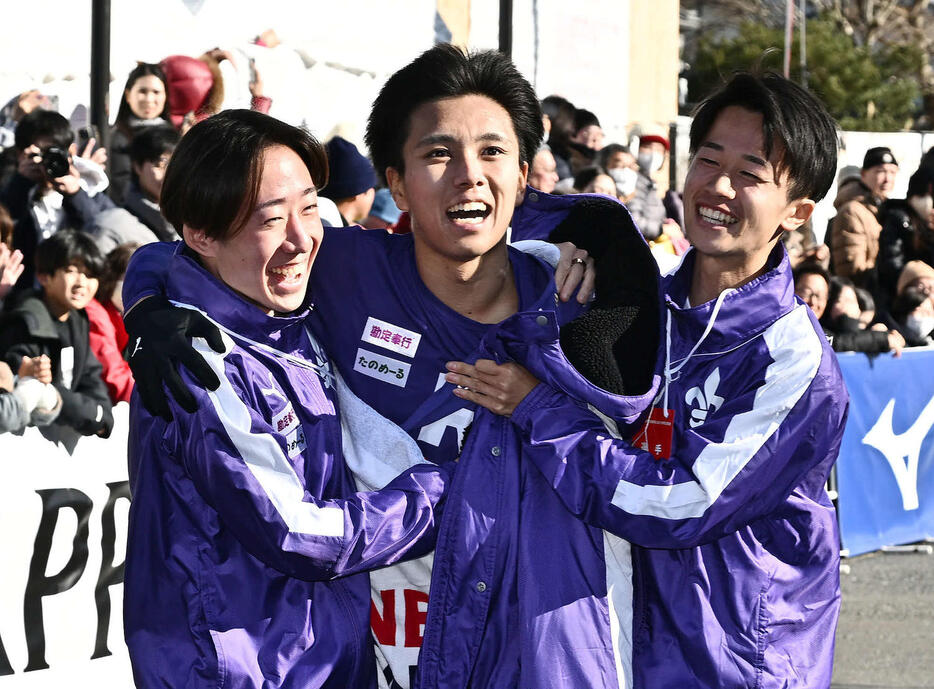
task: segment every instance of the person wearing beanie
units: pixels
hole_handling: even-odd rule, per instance
[[[344,226],[361,223],[369,214],[374,201],[377,178],[373,165],[357,148],[354,144],[339,136],[335,136],[327,142],[325,146],[329,165],[329,177],[327,185],[321,190],[320,195],[330,199],[337,205]]]
[[[878,219],[878,209],[892,191],[898,170],[898,163],[888,147],[874,147],[866,151],[862,167],[846,176],[841,174],[834,205],[837,211],[828,228],[828,237],[824,240],[831,248],[831,265],[834,273],[851,279],[856,285],[869,289],[872,293],[877,291],[877,277],[876,264],[879,251],[879,240],[881,225]]]
[[[902,270],[897,282],[896,294],[901,295],[907,288],[912,287],[916,288],[929,297],[934,297],[934,267],[923,261],[917,260],[913,260],[908,262]]]

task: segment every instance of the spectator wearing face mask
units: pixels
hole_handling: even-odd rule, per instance
[[[667,219],[667,213],[652,175],[662,168],[669,145],[668,140],[659,135],[649,134],[640,137],[638,152],[636,159],[638,167],[635,193],[627,205],[637,226],[647,240],[655,240],[662,232],[662,227]]]
[[[931,195],[934,190],[934,169],[921,167],[909,179],[906,199],[890,199],[880,206],[879,217],[882,228],[879,241],[879,253],[877,265],[880,288],[876,301],[881,301],[883,306],[887,306],[898,292],[897,288],[901,273],[910,261],[920,261],[934,267],[934,202]]]
[[[934,268],[921,261],[911,261],[904,267],[897,284],[897,293],[891,306],[889,320],[904,336],[908,346],[925,346],[934,344]]]
[[[598,157],[598,164],[605,169],[614,180],[616,184],[618,198],[625,204],[628,204],[635,194],[638,177],[638,165],[635,158],[627,146],[615,143],[610,143],[601,150]]]
[[[594,151],[599,151],[603,145],[604,133],[597,117],[593,112],[585,109],[577,109],[575,113],[574,124],[575,133],[571,138],[572,142],[582,145]]]

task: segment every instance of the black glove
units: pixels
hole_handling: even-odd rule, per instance
[[[216,390],[220,384],[218,377],[203,358],[191,345],[190,338],[203,337],[213,350],[223,354],[224,346],[220,330],[200,313],[191,309],[175,307],[164,297],[154,296],[140,301],[126,314],[124,321],[129,337],[129,362],[142,403],[150,413],[169,421],[172,417],[163,384],[186,412],[193,413],[197,410],[197,401],[179,375],[177,368],[180,363],[207,389]]]

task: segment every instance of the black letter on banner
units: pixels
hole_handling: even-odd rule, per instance
[[[0,676],[15,674],[14,671],[6,653],[1,638],[0,641]]]
[[[50,489],[36,491],[42,499],[43,511],[35,541],[24,600],[24,613],[28,660],[26,672],[49,668],[45,660],[45,641],[42,602],[43,597],[61,593],[73,587],[84,572],[88,557],[88,524],[93,504],[87,495],[77,489]],[[59,511],[67,507],[75,511],[78,523],[73,542],[73,550],[70,559],[59,573],[48,578],[45,574],[48,562]]]
[[[98,619],[95,649],[91,659],[112,655],[107,646],[111,608],[109,587],[123,582],[125,563],[114,566],[116,532],[115,517],[115,504],[120,498],[131,499],[128,480],[107,484],[110,493],[102,514],[102,538],[101,542],[102,560],[100,573],[95,589],[95,597]]]

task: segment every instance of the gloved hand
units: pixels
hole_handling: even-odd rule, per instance
[[[221,333],[218,328],[200,313],[191,309],[175,307],[163,296],[151,296],[137,303],[123,318],[129,336],[129,362],[141,400],[148,411],[169,421],[172,417],[163,385],[186,412],[193,413],[197,410],[197,401],[179,375],[177,368],[180,363],[196,378],[200,385],[210,390],[218,389],[220,382],[215,373],[191,345],[190,338],[203,337],[210,347],[218,353],[225,352]]]

